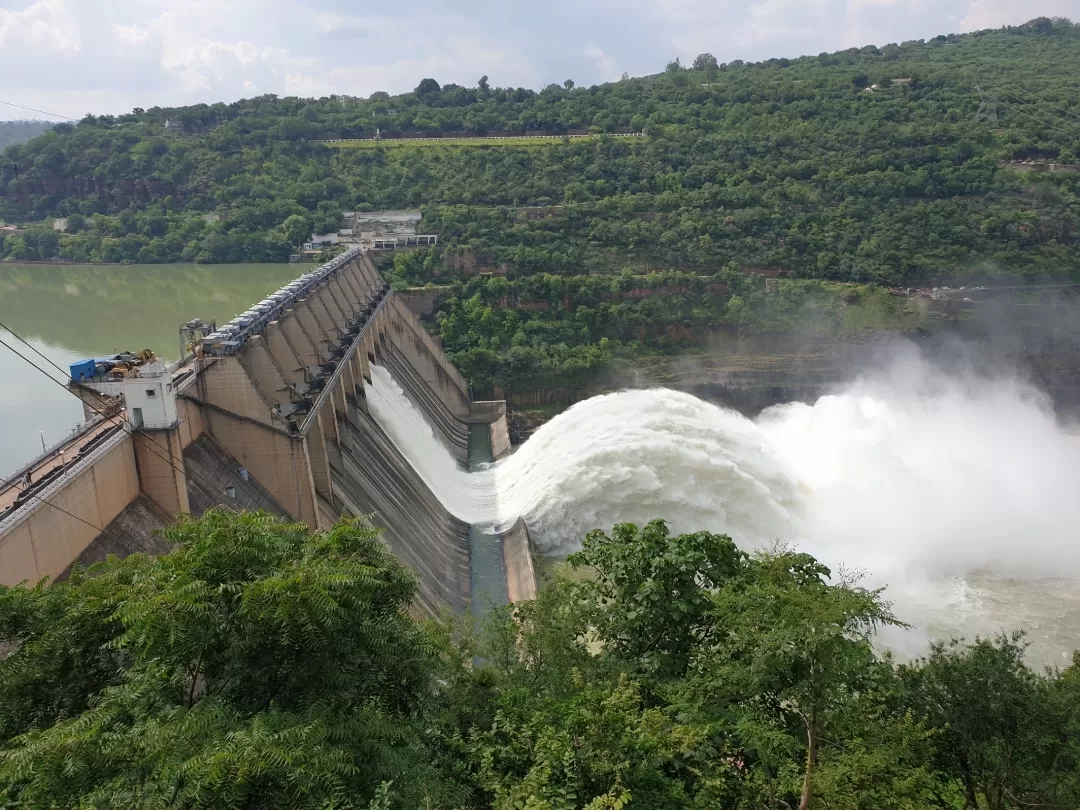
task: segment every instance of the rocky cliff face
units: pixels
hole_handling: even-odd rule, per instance
[[[33,198],[44,196],[65,196],[79,198],[96,197],[108,205],[120,208],[126,208],[133,204],[143,204],[172,195],[181,201],[185,198],[182,190],[169,181],[151,178],[143,179],[130,178],[117,180],[84,176],[69,176],[55,171],[33,179],[19,179],[12,182],[6,190],[0,185],[0,196],[7,197],[20,206]]]

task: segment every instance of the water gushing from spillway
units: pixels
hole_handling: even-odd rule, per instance
[[[470,473],[458,464],[424,416],[384,367],[371,366],[372,382],[366,386],[368,407],[375,419],[449,512],[459,519],[471,524],[494,525],[499,522],[498,500],[493,469]]]
[[[781,541],[808,551],[826,563],[864,572],[866,585],[887,585],[898,614],[922,632],[888,639],[893,646],[915,652],[927,636],[986,634],[1022,626],[1030,631],[1036,654],[1045,659],[1075,646],[1080,623],[1080,543],[1076,542],[1080,519],[1080,442],[1062,426],[1040,394],[1018,382],[943,375],[920,360],[909,360],[814,403],[779,406],[752,420],[684,393],[663,389],[626,391],[582,401],[545,425],[511,457],[475,474],[463,471],[385,370],[374,368],[369,400],[373,414],[451,513],[473,524],[504,525],[523,514],[541,552],[560,555],[576,549],[586,531],[624,521],[668,520],[675,533],[703,529],[731,534],[744,548],[764,548]]]

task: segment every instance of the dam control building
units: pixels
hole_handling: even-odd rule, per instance
[[[159,530],[178,514],[200,514],[213,506],[267,510],[317,529],[330,528],[342,515],[365,518],[382,529],[385,542],[419,577],[418,608],[433,613],[445,604],[461,611],[474,599],[477,579],[474,548],[481,541],[499,546],[504,600],[531,598],[536,586],[524,522],[500,533],[469,526],[450,514],[370,413],[365,399],[373,365],[384,366],[459,463],[496,460],[510,452],[505,402],[472,402],[465,380],[412,313],[378,273],[365,249],[357,247],[304,275],[223,326],[196,320],[182,326],[184,358],[169,366],[149,352],[88,360],[72,366],[70,387],[83,401],[88,422],[75,434],[0,484],[0,585],[63,577],[74,562],[92,563],[108,555],[167,551]]]

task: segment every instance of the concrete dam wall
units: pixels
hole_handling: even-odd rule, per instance
[[[108,440],[70,464],[64,452],[48,454],[29,466],[30,480],[52,468],[48,488],[13,480],[0,494],[0,584],[59,577],[74,561],[90,562],[110,554],[166,550],[156,531],[178,513],[200,514],[214,505],[266,509],[322,530],[343,516],[364,517],[383,530],[386,543],[419,577],[419,607],[431,613],[446,605],[462,610],[472,599],[470,528],[447,511],[367,409],[366,390],[374,363],[390,372],[450,452],[464,466],[468,460],[470,431],[481,430],[491,439],[492,458],[510,451],[504,402],[471,402],[467,384],[408,308],[397,298],[362,251],[355,249],[288,286],[196,344],[192,355],[174,366],[146,365],[124,376],[82,380],[71,385],[87,404],[90,431],[111,430]],[[514,594],[529,594],[536,588],[531,566],[520,572],[527,536],[522,525],[507,533],[503,555]],[[109,422],[96,415],[103,403],[123,399],[124,409]]]

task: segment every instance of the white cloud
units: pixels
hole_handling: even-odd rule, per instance
[[[25,37],[34,45],[56,51],[67,51],[76,52],[80,50],[81,43],[78,31],[74,25],[63,0],[38,0],[23,10],[18,12],[0,8],[0,45],[5,45],[8,40]]]
[[[330,71],[327,77],[327,85],[334,93],[365,96],[377,90],[400,92],[413,89],[422,78],[435,77],[442,83],[475,84],[481,75],[493,76],[501,84],[528,85],[534,83],[535,72],[523,55],[465,36],[449,39],[446,51],[421,57],[401,59],[391,63],[341,66]]]
[[[269,44],[261,45],[246,39],[231,41],[215,39],[200,35],[183,15],[168,11],[151,25],[160,44],[160,65],[163,71],[175,81],[182,92],[190,94],[211,92],[217,88],[224,86],[246,89],[249,84],[254,85],[255,76],[267,73],[279,77],[277,84],[281,87],[281,75],[286,68],[319,66],[319,56],[294,56],[288,48]]]
[[[116,25],[114,28],[117,39],[124,45],[137,45],[147,40],[151,33],[146,29],[131,25]]]
[[[375,5],[349,0],[221,0],[0,0],[0,74],[4,79],[4,100],[78,117],[87,112],[124,112],[132,109],[231,100],[261,92],[318,96],[336,93],[365,96],[376,90],[407,92],[424,77],[471,86],[485,73],[493,85],[539,88],[571,77],[580,86],[614,79],[624,70],[634,75],[657,72],[675,55],[687,62],[706,50],[722,61],[799,55],[1022,22],[1038,15],[1080,16],[1080,0],[949,0],[549,0],[542,6],[487,0],[418,0],[408,5]],[[17,118],[27,113],[0,106],[0,115]]]
[[[381,29],[388,32],[395,30],[400,23],[399,19],[386,16],[364,16],[346,15],[333,12],[318,12],[313,17],[314,29],[325,34],[348,34],[365,36]]]
[[[284,87],[286,95],[304,98],[328,96],[334,93],[333,85],[324,79],[298,73],[290,73],[285,76]]]
[[[859,46],[933,37],[942,33],[959,33],[1010,24],[1016,25],[1038,15],[1080,17],[1080,0],[1028,0],[1022,5],[1013,0],[805,0],[651,0],[667,22],[664,29],[679,56],[689,60],[702,51],[712,51],[722,62],[738,58],[753,60],[783,56],[792,57]]]
[[[968,5],[967,14],[963,20],[963,30],[977,30],[1017,23],[1017,3],[1013,0],[973,0]],[[1080,3],[1075,0],[1044,0],[1042,2],[1026,5],[1021,15],[1028,19],[1038,16],[1058,17],[1069,17],[1080,23]]]
[[[610,80],[618,77],[619,73],[618,62],[597,45],[591,41],[585,46],[584,53],[592,62],[601,76],[605,79]]]

